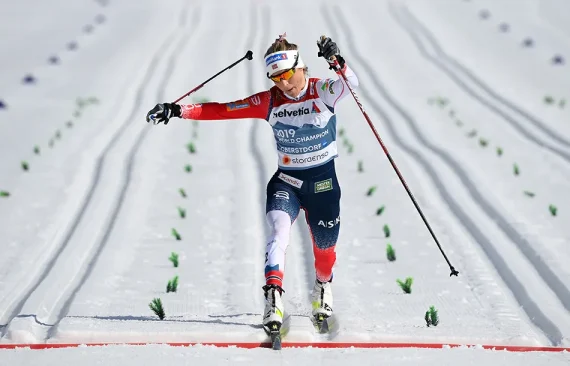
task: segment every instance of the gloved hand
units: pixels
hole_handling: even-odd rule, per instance
[[[157,105],[147,113],[146,118],[147,122],[153,121],[153,124],[158,124],[162,122],[166,125],[172,117],[181,117],[181,108],[179,105],[171,103],[162,103]]]
[[[340,67],[343,68],[345,61],[341,55],[338,47],[336,43],[329,37],[322,36],[317,43],[319,48],[319,52],[318,56],[324,57],[330,65],[330,69],[334,69],[333,65],[334,61],[330,59],[334,56],[338,62]]]

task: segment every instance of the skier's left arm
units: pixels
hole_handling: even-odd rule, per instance
[[[338,78],[334,79],[330,78],[318,80],[316,84],[317,92],[322,101],[327,105],[335,109],[336,104],[345,97],[351,93],[345,81],[339,71],[337,71]],[[359,80],[353,70],[345,63],[341,70],[345,75],[350,85],[353,89],[357,88],[359,84]]]
[[[328,78],[319,80],[317,83],[317,91],[321,99],[326,104],[333,108],[335,107],[338,102],[351,93],[344,78],[342,77],[341,72],[345,75],[348,82],[353,89],[358,87],[359,81],[355,73],[346,63],[344,59],[340,54],[339,48],[334,41],[327,37],[320,39],[317,43],[321,55],[326,59],[329,64],[331,69],[335,70],[338,76],[337,79]],[[341,69],[341,71],[335,69],[334,64],[335,59],[337,61]]]

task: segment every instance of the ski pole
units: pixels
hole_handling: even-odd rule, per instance
[[[184,98],[188,96],[201,88],[207,83],[218,76],[225,71],[233,67],[245,59],[252,60],[253,56],[252,50],[248,50],[246,54],[241,58],[222,70],[205,81],[201,84],[196,87],[180,97],[173,102],[173,104],[175,104]]]
[[[428,222],[399,170],[375,128],[371,120],[367,114],[353,89],[335,57],[334,56],[330,58],[333,62],[333,67],[340,72],[341,75],[356,102],[382,148],[389,161],[399,178],[407,193],[429,231],[448,265],[451,271],[450,277],[454,275],[457,276],[459,273],[450,262],[440,244],[436,236]],[[319,52],[318,57],[324,56]],[[323,39],[325,35],[320,38]]]

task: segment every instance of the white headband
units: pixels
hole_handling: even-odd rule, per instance
[[[301,68],[305,67],[300,55],[297,50],[289,50],[285,51],[281,51],[269,54],[265,57],[266,69],[267,73],[270,75],[283,71],[290,69],[294,66],[294,64],[296,68]],[[298,63],[295,65],[295,62],[298,57]]]

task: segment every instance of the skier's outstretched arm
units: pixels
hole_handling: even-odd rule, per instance
[[[267,119],[270,105],[270,91],[264,91],[252,95],[243,99],[226,103],[212,102],[182,105],[170,103],[157,104],[152,110],[148,112],[146,118],[147,122],[153,121],[156,124],[163,122],[167,124],[171,118],[176,117],[184,119],[203,120],[249,119],[250,118]]]

